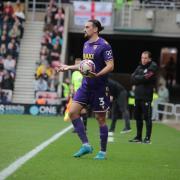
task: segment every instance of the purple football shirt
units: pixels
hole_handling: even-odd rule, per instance
[[[109,45],[107,41],[102,38],[100,38],[95,42],[90,43],[89,41],[85,42],[83,49],[83,60],[88,59],[92,60],[95,64],[96,69],[95,72],[97,73],[103,69],[106,65],[106,63],[104,62],[108,61],[113,60],[113,55],[111,46]],[[94,78],[84,77],[83,79],[82,86],[85,86],[91,89],[96,89],[100,87],[105,87],[107,82],[107,74],[96,78]]]

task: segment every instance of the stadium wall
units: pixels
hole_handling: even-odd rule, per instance
[[[151,51],[153,56],[153,60],[157,62],[159,65],[160,61],[161,49],[164,47],[176,47],[179,53],[178,52],[177,63],[177,70],[180,68],[180,48],[179,46],[180,38],[155,37],[151,36],[135,35],[127,35],[103,34],[102,36],[112,45],[115,62],[115,68],[114,73],[127,74],[131,74],[135,69],[140,61],[140,56],[142,51],[147,50]],[[68,56],[69,64],[73,64],[74,62],[74,58],[79,57],[83,58],[82,57],[82,50],[83,44],[85,40],[83,34],[81,33],[69,33],[68,48]],[[177,76],[177,82],[180,83],[180,72],[177,71]]]

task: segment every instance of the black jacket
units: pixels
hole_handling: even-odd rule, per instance
[[[156,75],[158,68],[156,63],[152,61],[145,65],[140,64],[136,69],[132,75],[131,77],[132,81],[133,84],[136,85],[135,92],[135,99],[139,100],[152,101],[153,93],[153,88],[155,87],[156,79]]]
[[[123,91],[126,91],[126,89],[118,82],[111,79],[108,79],[108,85],[107,83],[108,86],[110,95],[111,95],[116,98],[117,98],[119,94]]]

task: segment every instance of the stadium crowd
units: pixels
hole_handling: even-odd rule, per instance
[[[4,4],[2,0],[0,0],[0,103],[10,103],[12,99],[8,97],[10,93],[12,96],[12,92],[14,88],[14,83],[16,72],[16,66],[18,59],[19,53],[20,41],[23,36],[23,30],[24,32],[23,23],[25,19],[24,13],[24,9],[19,0],[13,6],[10,1]]]
[[[55,66],[60,63],[61,57],[61,53],[63,41],[64,21],[65,13],[63,8],[58,6],[54,0],[51,0],[49,4],[46,12],[45,19],[44,33],[42,37],[41,43],[41,47],[39,59],[37,62],[37,67],[35,75],[35,94],[40,91],[45,91],[56,92],[58,87],[58,75],[55,70]],[[46,96],[47,92],[40,95],[42,96]],[[36,98],[40,98],[38,97],[36,96]]]

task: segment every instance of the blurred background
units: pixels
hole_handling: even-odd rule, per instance
[[[71,77],[72,72],[60,73],[55,73],[55,67],[61,63],[74,64],[75,58],[82,58],[82,48],[85,41],[83,31],[84,24],[88,19],[95,18],[101,21],[101,22],[106,29],[100,34],[112,45],[115,63],[115,68],[111,75],[112,78],[120,82],[129,91],[131,91],[132,85],[130,79],[131,74],[139,64],[142,51],[147,50],[152,53],[152,58],[159,66],[157,85],[154,91],[158,96],[159,89],[162,85],[168,89],[169,95],[168,99],[162,101],[164,108],[161,114],[168,115],[174,119],[178,119],[180,109],[179,105],[180,99],[180,77],[178,69],[180,65],[180,2],[177,0],[105,0],[97,1],[49,0],[35,0],[7,1],[1,0],[0,3],[0,101],[0,114],[50,114],[55,115],[64,113],[64,107],[70,95]]]

